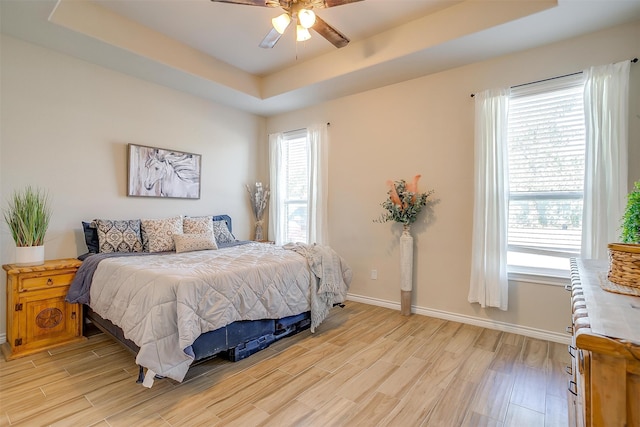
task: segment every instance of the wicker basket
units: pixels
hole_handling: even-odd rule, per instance
[[[619,285],[640,288],[640,245],[636,244],[627,244],[617,243],[608,245],[609,253],[609,265],[608,280]]]

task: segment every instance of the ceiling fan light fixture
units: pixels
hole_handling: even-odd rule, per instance
[[[309,40],[311,37],[310,33],[308,29],[303,27],[302,25],[298,24],[297,27],[297,35],[296,40],[299,42]]]
[[[311,10],[305,9],[301,9],[298,13],[297,15],[299,24],[306,29],[310,28],[314,25],[316,18],[315,13]]]
[[[286,13],[284,13],[272,19],[272,23],[274,28],[278,33],[283,34],[289,25],[291,21],[291,17]]]

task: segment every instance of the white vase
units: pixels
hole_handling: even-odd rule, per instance
[[[45,256],[44,249],[44,245],[40,246],[36,246],[16,247],[16,256],[15,265],[20,266],[31,266],[40,265],[44,264]]]
[[[413,262],[413,238],[410,233],[410,225],[403,225],[403,232],[400,238],[400,275],[401,297],[401,315],[410,315],[411,311],[411,301]]]

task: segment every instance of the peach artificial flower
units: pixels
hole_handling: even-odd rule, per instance
[[[402,206],[402,203],[397,192],[394,182],[388,179],[387,184],[390,188],[390,198],[393,203],[399,206]]]
[[[418,192],[418,182],[421,177],[420,173],[414,177],[412,182],[406,184],[406,188],[408,192],[414,193],[412,200],[414,204],[416,200],[416,195]]]

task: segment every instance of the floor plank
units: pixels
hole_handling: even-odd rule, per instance
[[[103,334],[94,334],[84,341],[11,361],[0,360],[0,427],[20,425],[139,426],[374,426],[491,426],[563,427],[568,426],[567,375],[564,369],[570,361],[564,345],[445,320],[416,315],[401,316],[398,311],[348,301],[344,308],[335,308],[313,335],[308,330],[280,341],[259,353],[235,363],[215,358],[192,367],[182,383],[167,379],[157,380],[150,390],[135,383],[138,371],[133,355]]]

